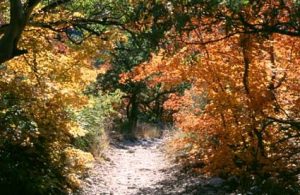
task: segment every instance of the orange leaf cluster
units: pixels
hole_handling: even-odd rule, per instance
[[[299,129],[286,121],[299,121],[300,117],[300,82],[300,54],[298,49],[300,45],[300,39],[282,35],[274,34],[267,38],[251,35],[236,35],[220,41],[204,45],[187,45],[174,56],[170,58],[164,58],[159,54],[153,57],[151,61],[134,69],[129,75],[136,80],[148,78],[150,83],[161,83],[166,87],[188,81],[193,86],[182,96],[172,94],[164,107],[176,111],[174,115],[176,126],[186,135],[175,142],[180,148],[188,146],[189,150],[189,158],[184,160],[188,162],[201,162],[205,165],[204,172],[211,174],[240,174],[246,172],[257,174],[270,173],[274,175],[287,171],[297,170],[300,164],[298,155],[300,139]],[[250,65],[248,70],[245,70],[245,57],[249,60]],[[246,38],[247,42],[242,43]]]

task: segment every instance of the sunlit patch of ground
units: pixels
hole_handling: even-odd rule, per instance
[[[90,172],[90,177],[85,180],[86,184],[83,194],[114,194],[118,195],[135,194],[141,189],[150,187],[155,185],[159,182],[164,180],[166,176],[164,170],[170,166],[169,162],[159,148],[162,143],[162,140],[157,139],[152,141],[125,142],[112,146],[106,154],[107,161],[101,164],[96,164],[94,169]]]
[[[174,164],[170,160],[165,154],[164,143],[168,141],[166,137],[161,139],[142,140],[134,142],[126,141],[113,144],[106,153],[106,161],[95,165],[94,169],[91,170],[90,175],[85,181],[83,190],[80,194],[87,195],[103,195],[107,194],[122,195],[136,195],[140,194],[155,195],[174,194],[172,195],[195,194],[224,194],[224,192],[218,188],[223,182],[217,178],[211,179],[203,177],[194,177],[179,171],[180,169]]]

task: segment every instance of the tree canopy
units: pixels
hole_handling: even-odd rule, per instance
[[[122,118],[119,126],[133,133],[139,121],[172,123],[181,135],[171,146],[185,154],[179,159],[183,165],[190,166],[198,173],[225,177],[236,176],[256,181],[273,180],[283,185],[283,193],[296,194],[300,171],[299,163],[300,141],[300,66],[300,2],[296,0],[159,0],[152,1],[132,0],[80,0],[6,0],[0,2],[0,167],[0,188],[7,189],[18,183],[23,184],[16,188],[16,193],[25,192],[35,194],[54,193],[70,193],[80,187],[80,180],[96,156],[84,142],[95,142],[104,131],[100,124],[108,118],[117,123],[117,116]]]

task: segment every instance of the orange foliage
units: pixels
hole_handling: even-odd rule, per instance
[[[292,120],[298,121],[300,117],[300,82],[300,56],[298,49],[300,45],[300,39],[282,35],[274,34],[268,38],[251,35],[236,35],[226,39],[203,46],[197,45],[187,45],[172,58],[164,58],[159,54],[153,57],[151,61],[136,68],[128,76],[138,80],[142,78],[149,78],[149,84],[156,83],[161,83],[166,87],[185,81],[191,82],[192,86],[183,96],[172,94],[165,104],[165,108],[177,111],[174,115],[176,126],[180,128],[185,136],[175,143],[180,149],[188,146],[189,156],[186,162],[201,162],[206,165],[202,171],[209,174],[241,174],[246,172],[261,175],[267,173],[274,175],[288,171],[294,171],[298,169],[300,164],[298,154],[300,141],[298,128],[286,122]],[[245,57],[250,61],[250,65],[247,78],[245,78]]]

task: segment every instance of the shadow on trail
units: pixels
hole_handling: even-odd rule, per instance
[[[155,187],[140,188],[136,195],[193,195],[217,195],[230,194],[225,191],[223,183],[224,182],[221,178],[216,178],[196,177],[190,174],[184,173],[177,170],[181,169],[175,166],[165,171],[169,177],[159,182],[154,185]]]
[[[110,145],[118,149],[122,149],[126,150],[131,148],[132,147],[142,146],[142,147],[146,148],[150,147],[149,148],[162,142],[162,140],[157,138],[152,138],[154,139],[150,139],[134,140],[135,141],[130,140],[126,140],[111,142]]]

